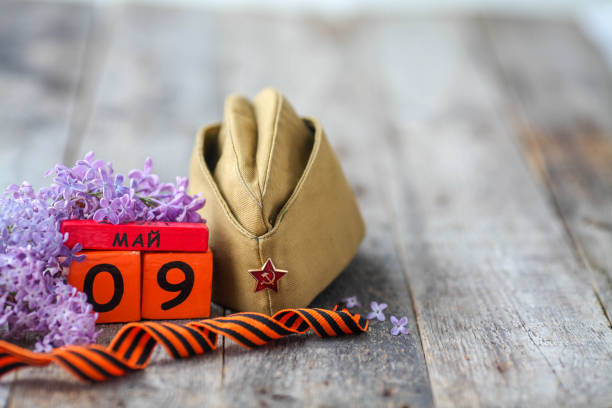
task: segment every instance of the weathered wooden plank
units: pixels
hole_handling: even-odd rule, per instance
[[[386,143],[394,171],[386,180],[391,182],[393,207],[399,216],[397,223],[406,270],[411,286],[435,403],[439,406],[548,406],[608,405],[612,398],[612,332],[593,293],[585,270],[575,257],[563,227],[528,170],[513,139],[511,118],[507,115],[505,95],[492,71],[483,33],[467,22],[440,20],[436,23],[388,24],[377,38],[380,51],[370,57],[380,61],[390,102],[382,108],[394,126],[380,139]]]
[[[371,95],[376,92],[376,63],[366,55],[372,45],[368,35],[377,22],[358,20],[327,21],[322,19],[287,18],[283,19],[244,15],[232,15],[222,19],[221,74],[222,93],[239,92],[251,97],[263,87],[273,85],[283,92],[299,114],[316,116],[321,120],[331,142],[336,149],[348,178],[355,190],[367,225],[367,236],[357,256],[339,278],[312,303],[317,306],[330,307],[346,296],[357,295],[364,306],[360,310],[367,314],[370,301],[386,301],[389,305],[387,315],[408,316],[410,335],[399,337],[390,336],[390,322],[373,322],[368,334],[353,337],[321,340],[313,336],[284,339],[260,350],[248,352],[226,343],[224,370],[224,400],[231,406],[430,406],[432,401],[418,333],[414,320],[410,296],[390,234],[392,217],[381,199],[385,194],[381,178],[384,156],[376,137],[385,132],[377,109],[372,109]]]
[[[252,95],[262,86],[273,84],[284,91],[300,112],[320,117],[358,194],[369,230],[366,242],[353,264],[315,303],[328,306],[346,295],[357,294],[361,300],[387,300],[391,311],[411,315],[411,303],[390,236],[394,233],[411,287],[437,405],[606,405],[610,402],[611,333],[595,299],[585,270],[576,262],[564,230],[525,167],[513,138],[506,101],[480,33],[465,22],[407,20],[378,26],[369,21],[275,20],[231,15],[223,22],[222,91],[211,98],[189,91],[185,82],[172,78],[182,65],[214,57],[168,50],[173,40],[202,29],[200,14],[172,12],[169,23],[154,10],[137,8],[112,12],[117,21],[104,74],[92,118],[91,132],[79,149],[85,151],[90,140],[107,151],[100,155],[123,163],[122,172],[141,164],[147,149],[136,160],[118,151],[137,144],[137,137],[117,149],[117,139],[102,140],[108,128],[126,135],[146,121],[145,112],[161,112],[159,100],[141,111],[141,98],[157,83],[168,84],[165,92],[180,87],[168,122],[191,120],[181,113],[195,107],[184,100],[215,104],[191,115],[197,122],[219,117],[220,95],[234,90]],[[411,336],[392,339],[384,325],[375,324],[367,336],[323,341],[312,337],[294,337],[249,353],[230,344],[225,351],[176,364],[156,355],[154,365],[141,374],[97,387],[79,385],[60,370],[23,370],[8,405],[90,405],[103,401],[115,405],[182,405],[257,403],[272,405],[402,405],[430,405],[431,397],[416,328],[411,317]],[[562,182],[578,177],[591,189],[604,188],[601,196],[589,189],[585,199],[605,204],[607,165],[608,125],[586,90],[576,85],[557,95],[539,90],[531,108],[544,131],[560,125],[546,107],[551,98],[573,95],[577,104],[560,110],[565,115],[592,114],[602,142],[584,147],[581,140],[568,144],[579,146],[578,163],[569,150],[549,141]],[[158,62],[171,55],[173,67],[147,74],[143,65],[125,62],[135,53]],[[127,90],[111,89],[126,68],[137,72],[138,85]],[[156,132],[162,124],[154,122],[148,132],[133,132],[162,149],[169,147]],[[519,64],[519,84],[545,83],[549,75],[536,76]],[[540,33],[545,39],[551,61],[563,51],[545,27]],[[193,131],[177,131],[185,137],[176,143],[189,152]],[[575,74],[573,65],[556,78],[563,84]],[[177,162],[171,162],[164,177],[182,173]],[[511,28],[512,53],[524,53]],[[575,77],[589,85],[590,75]],[[543,50],[534,50],[536,61]],[[576,165],[581,171],[566,171]]]
[[[94,107],[77,112],[83,124],[84,133],[80,140],[75,140],[73,149],[69,151],[67,161],[73,161],[89,151],[95,151],[98,157],[113,161],[116,170],[125,173],[134,168],[141,168],[147,155],[154,159],[154,170],[163,180],[174,181],[177,176],[187,176],[188,162],[193,144],[193,137],[199,126],[220,115],[217,94],[215,55],[217,42],[214,16],[201,11],[139,6],[110,8],[99,18],[101,30],[108,31],[107,36],[100,36],[99,45],[108,54],[93,92]]]
[[[46,171],[60,161],[69,127],[71,107],[78,80],[81,56],[86,40],[89,12],[89,7],[8,1],[0,3],[0,115],[0,189],[4,190],[6,185],[27,180],[36,187],[46,183],[43,177]],[[0,405],[5,406],[10,402],[9,397],[14,375],[10,375],[0,381]]]
[[[59,5],[44,3],[18,2],[8,1],[0,4],[0,110],[0,189],[11,183],[19,183],[26,180],[36,187],[48,183],[44,178],[45,172],[61,161],[64,145],[67,139],[74,95],[77,86],[82,54],[86,43],[90,11],[89,7],[77,5]]]
[[[96,16],[91,47],[99,47],[99,52],[88,50],[88,60],[83,63],[93,69],[95,64],[103,66],[102,74],[88,72],[80,94],[79,107],[75,113],[75,133],[71,141],[76,148],[67,150],[68,161],[73,161],[85,151],[95,150],[100,158],[111,160],[118,171],[125,172],[134,167],[141,167],[147,154],[152,156],[157,165],[155,171],[170,181],[175,175],[187,175],[187,162],[196,129],[214,110],[214,50],[205,44],[213,44],[216,35],[211,15],[195,12],[142,7],[100,8]],[[219,406],[223,353],[222,347],[207,355],[178,362],[171,360],[160,347],[155,353],[148,369],[119,380],[95,386],[80,384],[62,370],[55,367],[42,370],[26,369],[19,372],[10,397],[10,406],[88,406],[102,404],[112,406],[203,406]],[[104,325],[100,343],[107,344],[121,325]],[[222,308],[215,307],[211,310],[213,317],[223,314]],[[87,131],[80,140],[79,129]]]
[[[93,406],[136,407],[165,406],[200,407],[205,402],[207,406],[221,406],[218,397],[221,377],[222,347],[208,354],[180,361],[172,360],[159,345],[152,357],[151,365],[143,372],[135,373],[117,380],[95,385],[80,383],[62,369],[54,366],[43,369],[24,369],[17,373],[10,397],[10,407],[46,407],[69,406],[82,407]],[[123,324],[106,324],[101,326],[103,332],[98,340],[99,344],[107,344]],[[223,309],[213,305],[211,312],[212,317],[223,315]],[[180,320],[169,320],[176,323],[184,322]]]
[[[26,407],[33,406],[42,407],[73,406],[77,407],[100,406],[150,407],[153,403],[159,406],[202,406],[202,402],[206,400],[207,406],[219,406],[220,402],[216,397],[219,393],[222,353],[222,347],[206,355],[179,361],[172,360],[159,345],[152,357],[151,365],[143,372],[132,374],[119,380],[97,385],[80,383],[60,368],[53,366],[43,369],[24,369],[18,372],[12,388],[9,407]],[[116,332],[121,328],[122,324],[106,324],[101,326],[103,332],[98,340],[99,344],[108,344]],[[213,317],[222,315],[223,310],[215,305],[210,311]],[[180,320],[169,320],[176,323],[184,322]]]
[[[510,108],[517,120],[516,127],[533,171],[540,177],[554,205],[567,228],[577,252],[589,270],[596,294],[600,298],[609,320],[612,312],[612,195],[612,82],[608,68],[600,56],[573,24],[559,23],[540,24],[532,20],[514,21],[492,20],[486,24],[497,59],[500,76],[506,85]]]

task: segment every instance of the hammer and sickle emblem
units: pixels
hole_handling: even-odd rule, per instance
[[[261,268],[262,269],[250,270],[248,271],[251,275],[257,282],[255,292],[258,292],[264,289],[270,289],[274,291],[278,291],[278,280],[288,273],[284,270],[276,269],[271,259],[269,257],[268,259]]]

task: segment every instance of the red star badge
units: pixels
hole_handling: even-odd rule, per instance
[[[253,277],[257,282],[255,292],[257,292],[267,288],[275,291],[276,293],[278,290],[278,280],[288,273],[284,270],[276,269],[271,259],[269,257],[260,270],[250,270],[248,271]]]

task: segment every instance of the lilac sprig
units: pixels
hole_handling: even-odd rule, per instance
[[[34,335],[39,339],[35,345],[35,351],[48,351],[54,347],[69,344],[88,344],[94,341],[97,335],[95,324],[97,316],[88,302],[86,295],[53,274],[45,261],[40,260],[27,248],[10,248],[8,252],[0,255],[0,286],[2,290],[0,297],[0,333],[7,339],[20,340],[26,335]]]
[[[120,174],[115,174],[111,164],[94,158],[94,153],[90,152],[72,168],[59,164],[47,174],[54,175],[54,184],[48,188],[41,190],[41,194],[52,202],[52,206],[60,219],[92,219],[96,221],[105,221],[116,224],[134,221],[199,222],[205,222],[197,211],[204,206],[205,200],[197,196],[192,196],[187,193],[188,182],[186,178],[177,177],[176,184],[160,182],[158,176],[152,173],[153,163],[151,158],[147,158],[143,170],[132,170],[127,178]]]
[[[87,302],[86,296],[67,283],[61,273],[61,266],[69,266],[73,260],[81,260],[83,256],[74,256],[81,246],[76,246],[71,250],[64,245],[65,239],[59,231],[60,220],[55,217],[55,211],[49,207],[48,202],[36,195],[29,184],[25,183],[20,186],[10,185],[0,200],[0,339],[19,340],[28,335],[33,336],[38,340],[34,347],[38,351],[47,351],[53,346],[60,346],[66,344],[87,344],[96,340],[95,322],[97,315],[92,313],[92,307]]]
[[[72,168],[59,164],[46,174],[54,176],[52,184],[36,193],[29,184],[11,185],[0,198],[0,338],[14,340],[33,336],[37,341],[34,348],[38,351],[48,351],[52,348],[68,344],[88,344],[94,342],[97,335],[95,324],[97,317],[85,295],[67,283],[61,271],[73,262],[83,260],[85,256],[76,254],[83,248],[78,244],[71,249],[64,245],[68,237],[59,233],[61,221],[68,219],[90,219],[110,222],[115,224],[132,221],[205,222],[197,212],[204,206],[204,200],[187,194],[188,180],[178,177],[176,184],[160,182],[158,177],[152,173],[153,162],[149,157],[145,162],[144,170],[135,170],[129,173],[127,178],[114,172],[111,164],[94,158],[94,153],[89,153]]]
[[[60,221],[55,216],[55,212],[49,208],[47,201],[38,197],[28,183],[24,183],[20,186],[12,185],[7,188],[4,196],[0,198],[0,254],[7,254],[12,248],[26,248],[33,258],[43,261],[45,269],[53,276],[57,275],[59,271],[58,257],[67,256],[64,266],[69,266],[72,259],[72,251],[63,245],[65,239],[59,231]]]

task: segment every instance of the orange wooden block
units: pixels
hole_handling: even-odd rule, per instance
[[[142,318],[151,319],[197,318],[208,317],[210,313],[212,274],[212,251],[206,252],[151,252],[143,253],[142,284]]]
[[[100,314],[96,323],[125,322],[136,321],[140,320],[141,286],[141,262],[140,251],[82,251],[86,256],[85,262],[72,262],[68,277],[68,282],[87,294],[89,302],[94,306],[94,310]]]

